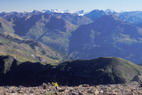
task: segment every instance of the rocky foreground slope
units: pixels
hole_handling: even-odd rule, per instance
[[[44,84],[40,86],[34,87],[24,87],[20,86],[18,87],[12,86],[8,86],[0,87],[0,95],[142,95],[142,88],[140,84],[136,82],[132,82],[134,83],[125,84],[109,85],[101,85],[93,86],[85,85],[73,86],[75,87],[71,86],[70,87],[68,86],[64,86],[56,87],[49,84]]]

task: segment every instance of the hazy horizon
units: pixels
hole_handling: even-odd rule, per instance
[[[30,12],[34,10],[39,10],[54,9],[58,9],[62,11],[65,10],[69,10],[73,12],[81,10],[90,11],[96,9],[103,10],[110,9],[118,12],[123,11],[142,11],[142,7],[141,5],[142,1],[140,0],[109,0],[78,0],[59,0],[61,1],[57,0],[22,0],[24,1],[18,0],[12,0],[14,1],[6,0],[0,0],[0,7],[1,5],[0,12],[6,11],[4,12],[9,12],[13,11],[22,12],[27,11],[25,12]]]

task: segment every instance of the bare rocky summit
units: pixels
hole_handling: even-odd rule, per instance
[[[62,86],[56,87],[52,85],[48,84],[44,84],[40,86],[34,87],[25,87],[21,86],[17,87],[13,86],[4,86],[0,87],[0,95],[142,95],[142,88],[140,84],[136,82],[131,82],[133,83],[126,84],[122,84],[106,85],[97,85],[93,86],[85,85],[73,86],[75,87],[71,86]]]

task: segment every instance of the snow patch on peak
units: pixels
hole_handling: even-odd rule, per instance
[[[82,16],[86,14],[87,13],[83,10],[79,10],[81,11],[76,11],[78,12],[74,13],[80,16]]]

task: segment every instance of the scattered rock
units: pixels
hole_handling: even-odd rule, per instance
[[[94,93],[95,95],[99,95],[99,91],[96,89]]]
[[[58,92],[64,92],[65,90],[65,89],[58,87],[57,88]]]
[[[140,83],[142,83],[142,75],[136,75],[132,80],[132,81],[136,81]]]
[[[42,86],[43,89],[47,89],[47,84],[43,83]]]
[[[134,82],[132,83],[126,84],[122,84],[106,85],[89,86],[84,86],[82,85],[73,87],[67,86],[60,86],[56,88],[53,86],[49,84],[44,83],[43,85],[35,87],[25,87],[21,86],[23,87],[8,86],[4,86],[0,87],[0,95],[142,95],[142,88],[139,83]]]

